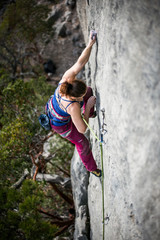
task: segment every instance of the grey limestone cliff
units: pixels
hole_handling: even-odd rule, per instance
[[[90,125],[98,135],[102,122],[101,108],[105,108],[105,118],[107,133],[104,137],[105,143],[103,147],[104,151],[104,173],[105,217],[109,216],[105,226],[105,240],[156,240],[160,239],[160,1],[138,0],[133,1],[121,0],[115,0],[111,1],[107,0],[77,0],[77,10],[86,43],[87,43],[89,32],[93,28],[98,32],[97,41],[92,50],[91,56],[85,70],[87,83],[92,87],[97,98],[96,108],[97,110],[97,118],[91,120]],[[77,220],[75,239],[87,239],[98,240],[102,239],[102,212],[101,183],[99,179],[90,175],[89,182],[87,176],[85,184],[81,178],[76,183],[79,184],[78,195],[80,196],[80,191],[84,192],[84,188],[79,186],[86,184],[85,203],[82,201],[82,209],[84,205],[89,209],[90,224],[90,232],[88,228],[79,234],[78,224],[82,224]],[[93,153],[99,167],[100,165],[100,156],[99,143],[90,135]],[[73,191],[77,188],[74,180],[74,187]],[[76,193],[74,191],[74,198],[76,199]],[[80,161],[77,156],[76,161]]]

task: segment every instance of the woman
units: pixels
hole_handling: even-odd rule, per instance
[[[85,48],[75,64],[68,70],[64,74],[53,96],[51,97],[46,106],[46,112],[50,120],[51,127],[58,133],[63,137],[67,139],[75,145],[81,159],[87,170],[99,178],[101,175],[101,170],[97,169],[97,166],[90,149],[88,140],[84,135],[87,127],[82,118],[81,113],[81,108],[83,105],[83,116],[88,123],[90,117],[95,117],[94,106],[96,102],[96,98],[93,96],[92,89],[86,85],[83,81],[76,79],[76,75],[81,71],[84,66],[88,61],[91,51],[92,47],[96,40],[96,36],[91,33],[87,47]]]

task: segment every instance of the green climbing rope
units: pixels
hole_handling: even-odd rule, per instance
[[[94,137],[98,140],[99,143],[100,141],[100,145],[101,159],[102,177],[101,176],[102,182],[102,210],[103,216],[101,217],[103,217],[102,221],[103,225],[103,236],[102,234],[103,238],[102,239],[104,240],[105,233],[105,229],[104,216],[104,174],[103,159],[103,137],[101,134],[101,141],[90,126],[85,119],[83,115],[82,114],[82,118],[84,122],[92,133]]]
[[[82,118],[85,123],[92,133],[96,139],[100,142],[100,140],[96,134],[95,134],[93,130],[90,126],[85,119],[83,115],[82,114]]]

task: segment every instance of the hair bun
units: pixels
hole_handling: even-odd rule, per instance
[[[65,95],[70,95],[71,90],[72,92],[73,86],[70,82],[69,84],[67,81],[62,83],[60,88],[60,92]]]
[[[83,81],[79,80],[75,80],[72,82],[71,83],[66,81],[61,84],[60,87],[60,94],[67,96],[73,97],[77,97],[77,98],[85,94],[86,93],[86,89],[87,89],[86,85]]]

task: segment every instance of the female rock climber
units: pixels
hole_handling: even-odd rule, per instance
[[[76,75],[80,72],[89,59],[92,47],[96,40],[96,36],[92,33],[90,35],[88,44],[80,56],[75,64],[68,70],[64,74],[54,94],[50,99],[46,105],[46,114],[48,115],[52,129],[63,137],[67,139],[75,145],[81,159],[87,170],[99,178],[101,175],[101,170],[97,168],[97,166],[92,154],[87,138],[84,135],[87,127],[82,118],[81,113],[81,108],[83,105],[83,116],[88,123],[90,117],[95,117],[94,106],[96,102],[96,99],[93,95],[92,89],[86,85],[83,81],[76,79]]]

